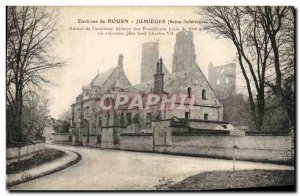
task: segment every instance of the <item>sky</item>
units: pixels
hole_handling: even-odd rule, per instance
[[[50,106],[50,113],[52,117],[57,118],[65,111],[69,109],[71,104],[75,102],[76,97],[80,94],[83,85],[88,85],[91,80],[99,73],[116,66],[119,54],[124,54],[124,69],[125,73],[132,84],[139,84],[140,76],[140,71],[142,44],[146,42],[159,42],[159,52],[168,70],[171,71],[175,40],[177,31],[173,31],[173,35],[132,35],[128,36],[124,35],[100,35],[99,31],[91,30],[70,30],[70,27],[75,28],[87,28],[115,27],[131,28],[132,32],[134,27],[141,28],[159,27],[168,28],[170,27],[179,29],[193,27],[201,28],[201,24],[135,24],[137,19],[156,20],[185,20],[201,21],[200,11],[200,7],[49,7],[48,9],[57,13],[59,17],[56,39],[52,46],[52,51],[57,59],[66,63],[65,67],[49,71],[47,74],[52,81],[53,85],[47,87]],[[228,39],[218,39],[213,35],[199,29],[193,32],[196,57],[196,62],[207,77],[208,73],[208,65],[211,61],[215,65],[220,65],[234,61],[235,57],[235,51],[233,46]],[[127,24],[106,24],[95,23],[97,24],[78,23],[78,19],[85,20],[101,20],[108,21],[108,19],[124,19],[130,22]]]

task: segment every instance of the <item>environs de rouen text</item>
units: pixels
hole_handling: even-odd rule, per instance
[[[102,24],[109,23],[125,24],[129,23],[142,24],[197,24],[204,23],[204,21],[198,20],[187,19],[179,20],[167,19],[169,20],[163,19],[137,19],[134,21],[135,20],[123,19],[99,19],[101,20],[93,19],[78,19],[77,22],[80,23],[98,23]]]

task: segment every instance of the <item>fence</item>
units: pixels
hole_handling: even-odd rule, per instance
[[[32,142],[32,143],[17,147],[13,147],[9,148],[6,149],[6,160],[7,160],[6,164],[8,165],[15,162],[19,162],[19,161],[28,159],[32,158],[35,153],[40,152],[40,151],[45,149],[45,141],[35,141],[37,142]]]

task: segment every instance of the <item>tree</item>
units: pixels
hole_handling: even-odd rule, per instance
[[[295,84],[294,86],[295,78],[294,72],[295,60],[295,24],[294,26],[295,11],[293,7],[283,6],[285,7],[258,7],[257,11],[262,17],[262,23],[265,32],[270,39],[273,55],[273,64],[275,71],[275,78],[267,82],[268,86],[272,88],[272,89],[279,99],[279,101],[284,108],[286,112],[287,116],[289,120],[289,125],[292,130],[294,127],[294,120],[295,113],[294,109],[295,105],[294,93]]]
[[[70,109],[61,114],[58,120],[57,119],[53,127],[56,132],[67,133],[69,132],[70,124],[70,123],[72,119],[72,114]]]
[[[11,116],[8,120],[8,130],[9,140],[17,142],[22,142],[23,138],[22,134],[23,130],[24,103],[24,95],[33,89],[41,89],[43,84],[49,83],[49,80],[46,78],[44,73],[48,70],[53,68],[62,66],[63,63],[55,61],[55,58],[50,55],[50,49],[55,37],[56,25],[56,15],[47,11],[44,7],[16,7],[12,6],[7,8],[7,35],[6,76],[6,88],[7,110]]]
[[[72,120],[72,113],[70,109],[67,110],[60,115],[59,120],[69,122]]]
[[[207,30],[222,37],[229,38],[235,46],[240,67],[246,83],[251,111],[252,116],[254,120],[257,129],[261,131],[263,124],[263,119],[265,111],[265,102],[264,98],[265,92],[265,80],[266,70],[268,66],[268,59],[270,51],[269,42],[269,38],[263,34],[261,25],[259,22],[260,19],[258,15],[249,15],[245,9],[236,7],[206,7],[204,10],[204,16],[208,23]]]
[[[23,132],[25,136],[25,141],[30,141],[39,139],[43,138],[44,128],[50,124],[50,118],[48,106],[48,100],[44,97],[32,91],[28,91],[24,96],[24,107],[23,112],[24,114],[22,120],[23,128]]]
[[[266,103],[266,98],[272,95],[269,91],[270,86],[270,81],[274,80],[274,73],[275,71],[276,87],[270,89],[278,95],[278,86],[282,86],[281,84],[282,80],[276,66],[279,57],[281,58],[277,51],[280,44],[274,44],[274,38],[270,34],[268,28],[274,28],[274,19],[278,24],[275,29],[282,30],[281,36],[286,38],[287,28],[283,28],[284,25],[280,24],[284,18],[294,18],[286,13],[287,6],[283,8],[259,7],[205,7],[203,11],[204,18],[207,22],[206,29],[220,37],[229,38],[235,47],[240,67],[246,83],[250,106],[252,116],[255,122],[256,127],[259,131],[263,129],[263,120],[265,115]],[[266,11],[271,9],[275,9],[278,19],[271,18],[269,20],[265,13]],[[275,42],[279,42],[277,38],[275,38]],[[268,21],[271,23],[267,27]]]

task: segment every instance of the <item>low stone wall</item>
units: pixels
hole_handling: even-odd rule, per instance
[[[124,150],[144,151],[153,151],[153,138],[152,134],[146,133],[137,133],[135,134],[121,134],[120,137],[120,142],[119,149]]]
[[[62,142],[66,142],[70,141],[69,137],[69,133],[52,133],[52,138],[54,142],[59,142],[57,143]]]
[[[114,148],[114,128],[112,127],[104,127],[106,128],[102,128],[101,141],[101,148]]]
[[[291,162],[294,158],[292,153],[294,144],[291,136],[286,133],[282,133],[246,132],[234,130],[208,130],[190,129],[171,126],[169,120],[164,121],[152,122],[152,133],[141,133],[127,132],[127,127],[102,127],[100,137],[98,139],[96,135],[90,135],[89,142],[87,143],[87,137],[83,135],[81,141],[85,147],[86,146],[105,148],[138,151],[157,152],[173,154],[191,155],[208,157],[232,159],[234,151],[237,160],[267,161],[270,162],[282,162],[284,163]],[[236,148],[233,150],[233,145]]]
[[[88,136],[84,135],[86,136],[82,136],[82,140],[83,146],[95,147],[100,148],[101,146],[99,141],[98,143],[97,135],[90,135],[88,140]]]
[[[33,157],[34,154],[40,151],[45,149],[45,142],[43,141],[44,142],[39,142],[33,143],[18,147],[6,148],[6,164],[8,165],[15,162],[19,162],[19,161],[28,159]]]
[[[237,147],[235,150],[236,158],[242,160],[267,161],[282,161],[286,162],[292,159],[291,149],[292,145],[290,136],[244,136],[240,137],[224,136],[202,136],[192,135],[190,136],[172,136],[172,145],[166,146],[155,146],[155,151],[167,153],[173,153],[214,157],[225,158],[232,158],[233,154],[233,147],[234,143]],[[235,141],[233,143],[233,138]]]

